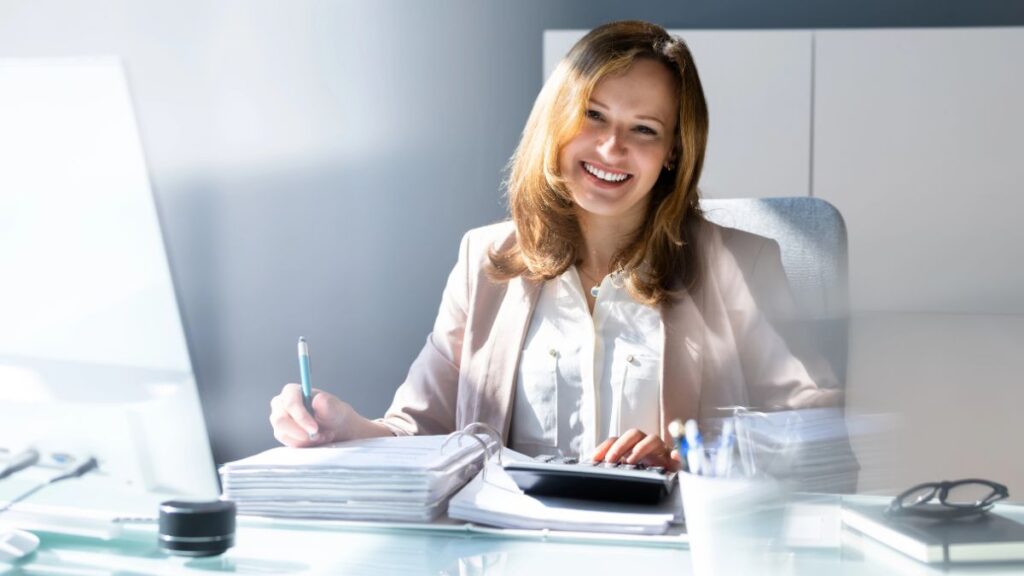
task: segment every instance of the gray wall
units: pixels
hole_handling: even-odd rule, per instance
[[[1023,25],[1024,4],[996,0],[965,3],[949,0],[916,3],[775,1],[651,2],[634,7],[615,1],[498,1],[223,2],[173,1],[148,2],[0,1],[0,57],[21,57],[116,54],[127,64],[190,349],[217,461],[232,459],[272,445],[266,402],[285,382],[296,379],[295,339],[304,334],[312,343],[315,385],[331,389],[367,415],[381,414],[429,331],[443,283],[464,229],[501,219],[505,211],[499,189],[502,170],[541,84],[541,32],[548,28],[587,28],[614,19],[644,18],[672,28],[793,28]]]

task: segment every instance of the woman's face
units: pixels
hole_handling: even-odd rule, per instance
[[[622,74],[606,76],[597,83],[592,93],[582,128],[561,150],[559,158],[560,170],[583,218],[612,218],[637,226],[646,211],[647,198],[661,171],[670,158],[678,110],[672,73],[662,64],[649,59],[638,59]]]

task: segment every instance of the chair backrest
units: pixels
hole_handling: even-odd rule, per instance
[[[780,246],[782,262],[793,293],[798,313],[809,325],[823,355],[828,359],[841,382],[845,382],[848,347],[848,271],[846,226],[840,212],[826,200],[810,197],[787,197],[779,198],[701,199],[701,206],[708,220],[720,225],[749,232],[775,240]]]

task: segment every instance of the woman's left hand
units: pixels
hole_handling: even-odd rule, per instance
[[[629,464],[635,464],[642,463],[647,466],[660,466],[671,471],[677,471],[680,466],[680,454],[665,444],[659,436],[649,435],[638,429],[630,429],[618,437],[610,437],[597,447],[592,457],[593,461],[622,462]]]

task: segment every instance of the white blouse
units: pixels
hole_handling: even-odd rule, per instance
[[[566,272],[544,284],[526,334],[517,373],[509,447],[529,455],[550,454],[587,457],[602,440],[633,428],[658,435],[662,353],[664,338],[660,309],[637,303],[627,292],[618,274],[609,275],[601,282],[592,317],[575,267],[570,267]]]

